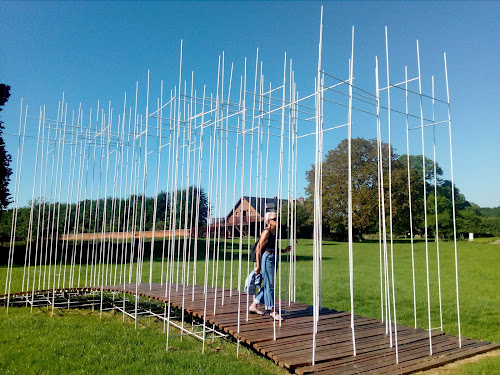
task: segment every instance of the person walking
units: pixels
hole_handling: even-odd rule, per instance
[[[276,312],[274,306],[275,284],[275,273],[278,265],[275,258],[277,245],[276,240],[276,229],[278,226],[278,215],[274,212],[269,212],[265,214],[264,221],[265,228],[261,235],[258,243],[256,247],[256,266],[254,270],[255,275],[262,274],[264,285],[260,290],[249,309],[250,312],[260,315],[265,313],[258,308],[258,303],[264,303],[266,310],[270,310],[270,317],[276,320],[283,320],[279,313]],[[291,249],[290,245],[281,251],[283,253],[288,253]]]

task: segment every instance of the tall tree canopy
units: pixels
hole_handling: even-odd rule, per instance
[[[471,205],[455,186],[448,180],[442,178],[443,170],[430,159],[425,158],[425,178],[423,172],[423,155],[398,156],[393,150],[389,153],[389,144],[381,143],[383,162],[382,167],[386,224],[388,231],[390,223],[389,188],[389,155],[391,156],[392,227],[394,236],[406,236],[410,231],[410,205],[408,197],[408,159],[410,167],[412,226],[414,235],[423,235],[425,231],[425,214],[423,194],[424,178],[426,187],[427,232],[429,236],[452,237],[454,232],[453,217],[453,196],[455,201],[457,232],[461,234],[472,232],[484,235],[500,235],[500,217],[484,217],[478,205]],[[352,140],[352,209],[354,238],[361,239],[363,234],[377,233],[379,229],[379,198],[377,144],[375,139],[368,140],[357,138]],[[348,229],[348,140],[343,140],[335,149],[328,152],[323,163],[323,180],[322,191],[323,213],[323,233],[328,237],[338,239],[347,239]],[[312,198],[314,190],[314,165],[306,174],[308,185],[306,192],[308,196],[304,208],[312,218]],[[304,221],[303,227],[312,224],[310,219]],[[438,228],[436,228],[436,203],[437,211]],[[433,176],[436,168],[436,182]]]
[[[374,233],[378,231],[378,214],[379,206],[377,140],[357,138],[351,140],[352,164],[352,197],[353,231],[355,237],[360,238],[363,233]],[[323,163],[323,182],[322,191],[323,213],[323,224],[332,237],[345,238],[348,230],[348,140],[343,140],[335,149],[328,152]],[[409,230],[409,216],[407,167],[399,159],[391,148],[392,209],[394,230],[406,234]],[[388,143],[381,143],[381,150],[383,158],[382,166],[384,181],[386,215],[389,215],[389,147]],[[416,203],[421,195],[422,183],[422,177],[412,168],[410,171],[412,200]],[[311,197],[314,190],[314,167],[305,174],[309,184],[305,192]],[[412,212],[418,211],[419,204],[415,204]],[[418,228],[419,222],[414,220],[414,229]]]
[[[4,143],[2,134],[4,129],[3,123],[0,119],[0,213],[6,208],[11,201],[8,186],[12,172],[10,167],[11,157],[7,152]],[[4,84],[0,84],[0,111],[2,111],[5,104],[8,100],[10,96],[10,86]]]
[[[423,164],[423,160],[422,155],[409,155],[409,158],[406,154],[400,156],[398,160],[404,165],[407,166],[408,160],[409,160],[410,168],[414,170],[422,176]],[[434,164],[433,160],[429,159],[430,158],[425,157],[425,178],[427,182],[434,182]],[[436,162],[436,177],[438,184],[441,183],[441,176],[443,175],[443,171],[440,166]]]

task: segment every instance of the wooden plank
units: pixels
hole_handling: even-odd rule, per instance
[[[333,373],[337,372],[342,374],[349,373],[353,370],[353,373],[358,373],[362,369],[371,365],[379,363],[387,364],[391,364],[395,363],[395,348],[390,348],[387,346],[380,346],[380,345],[364,353],[360,352],[357,356],[353,356],[332,362],[326,362],[314,365],[315,366],[306,366],[300,369],[297,373],[304,374],[315,373],[325,371],[329,371]],[[418,353],[419,356],[425,356],[425,352],[428,352],[428,343],[425,338],[418,341],[411,341],[399,347],[399,353],[400,361],[405,359],[405,355]],[[441,332],[434,335],[438,335],[442,336]],[[435,340],[443,340],[436,337]]]
[[[390,365],[376,370],[367,372],[367,374],[408,374],[417,371],[422,371],[441,366],[459,359],[465,358],[489,351],[499,347],[499,344],[484,344],[476,342],[465,347],[459,348],[457,347],[449,348],[438,355],[417,358],[403,363]]]
[[[380,353],[376,356],[360,356],[350,363],[346,363],[332,366],[328,369],[328,373],[351,374],[356,374],[361,371],[366,372],[372,370],[376,373],[378,373],[388,366],[396,365],[395,348],[391,352],[385,353]],[[431,357],[428,355],[429,351],[429,347],[427,342],[423,341],[422,343],[413,343],[410,345],[402,346],[399,350],[399,361],[400,363],[411,361],[417,359],[421,361]],[[443,347],[450,348],[456,348],[456,342],[450,342],[450,337],[443,335],[432,340]]]

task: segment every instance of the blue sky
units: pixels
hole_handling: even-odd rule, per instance
[[[53,118],[63,91],[68,102],[76,108],[81,101],[83,108],[95,107],[98,99],[103,103],[110,101],[120,109],[124,91],[133,94],[136,80],[145,85],[148,68],[156,85],[162,78],[168,88],[177,84],[180,40],[184,43],[183,70],[194,73],[198,83],[207,83],[207,90],[215,92],[218,58],[224,50],[226,58],[240,68],[246,56],[253,65],[257,48],[264,63],[265,73],[277,86],[282,75],[284,53],[293,60],[297,83],[304,95],[312,92],[317,66],[320,6],[324,5],[323,67],[328,72],[346,78],[351,45],[351,28],[355,25],[355,76],[361,87],[374,91],[374,60],[377,55],[385,75],[385,25],[389,31],[391,84],[404,80],[404,67],[408,66],[409,76],[416,76],[416,40],[419,40],[425,91],[430,92],[430,76],[436,75],[436,96],[445,98],[444,83],[443,52],[447,54],[450,85],[455,183],[468,200],[485,207],[500,206],[500,121],[497,113],[500,106],[500,26],[500,3],[496,2],[302,2],[63,2],[4,2],[0,3],[0,81],[11,86],[11,97],[1,115],[8,133],[18,130],[20,99],[34,109],[44,104],[50,105]],[[440,136],[438,161],[449,179],[447,135],[443,132]],[[398,153],[405,153],[404,133],[395,131],[394,144]],[[339,133],[326,139],[326,149],[334,148],[346,135]],[[15,157],[18,141],[5,134],[8,151]],[[353,136],[374,137],[373,129],[353,128]],[[310,166],[311,160],[302,160],[299,167],[299,180]],[[25,202],[31,197],[31,188],[20,191]],[[431,150],[426,139],[426,156]]]

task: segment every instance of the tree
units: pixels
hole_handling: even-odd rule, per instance
[[[374,139],[368,140],[357,138],[351,140],[352,164],[351,178],[352,184],[352,209],[354,237],[358,239],[365,233],[374,233],[378,231],[379,196],[378,189],[378,142]],[[348,230],[348,140],[343,140],[335,149],[328,152],[323,163],[323,182],[322,191],[323,213],[323,226],[327,228],[333,238],[346,237]],[[409,230],[409,221],[407,175],[407,168],[398,159],[398,155],[391,149],[391,167],[393,216],[394,230],[406,234]],[[389,147],[388,143],[381,143],[381,151],[382,151],[386,215],[389,216],[389,196],[388,192],[389,182],[388,174],[389,168]],[[423,180],[415,171],[411,169],[412,189],[412,199],[417,202]],[[312,197],[314,189],[314,167],[305,174],[309,184],[306,190],[308,196]]]
[[[480,232],[493,235],[494,236],[500,236],[500,218],[496,217],[486,217],[482,219],[482,223]]]
[[[289,212],[291,213],[291,208],[295,209],[296,229],[298,238],[312,238],[313,231],[312,222],[312,218],[310,214],[312,210],[308,210],[305,206],[305,202],[301,202],[298,200],[293,203],[295,204],[289,206],[289,201],[283,201],[281,207],[280,211],[281,225],[285,226],[290,223],[288,222]],[[292,226],[291,222],[289,226]]]
[[[8,186],[12,172],[12,170],[10,167],[11,160],[11,156],[7,153],[3,139],[2,135],[4,128],[3,123],[0,119],[0,214],[8,206],[11,201],[10,194],[8,188]],[[2,111],[4,105],[8,100],[10,96],[10,86],[4,84],[0,84],[0,111]]]
[[[418,174],[422,175],[423,164],[422,155],[409,155],[409,159],[410,169],[415,170]],[[426,157],[425,160],[425,180],[430,183],[434,181],[434,161]],[[443,175],[443,171],[440,166],[436,162],[436,177],[438,184],[441,183],[441,176]],[[398,160],[405,166],[407,166],[408,157],[406,154],[400,156]]]

